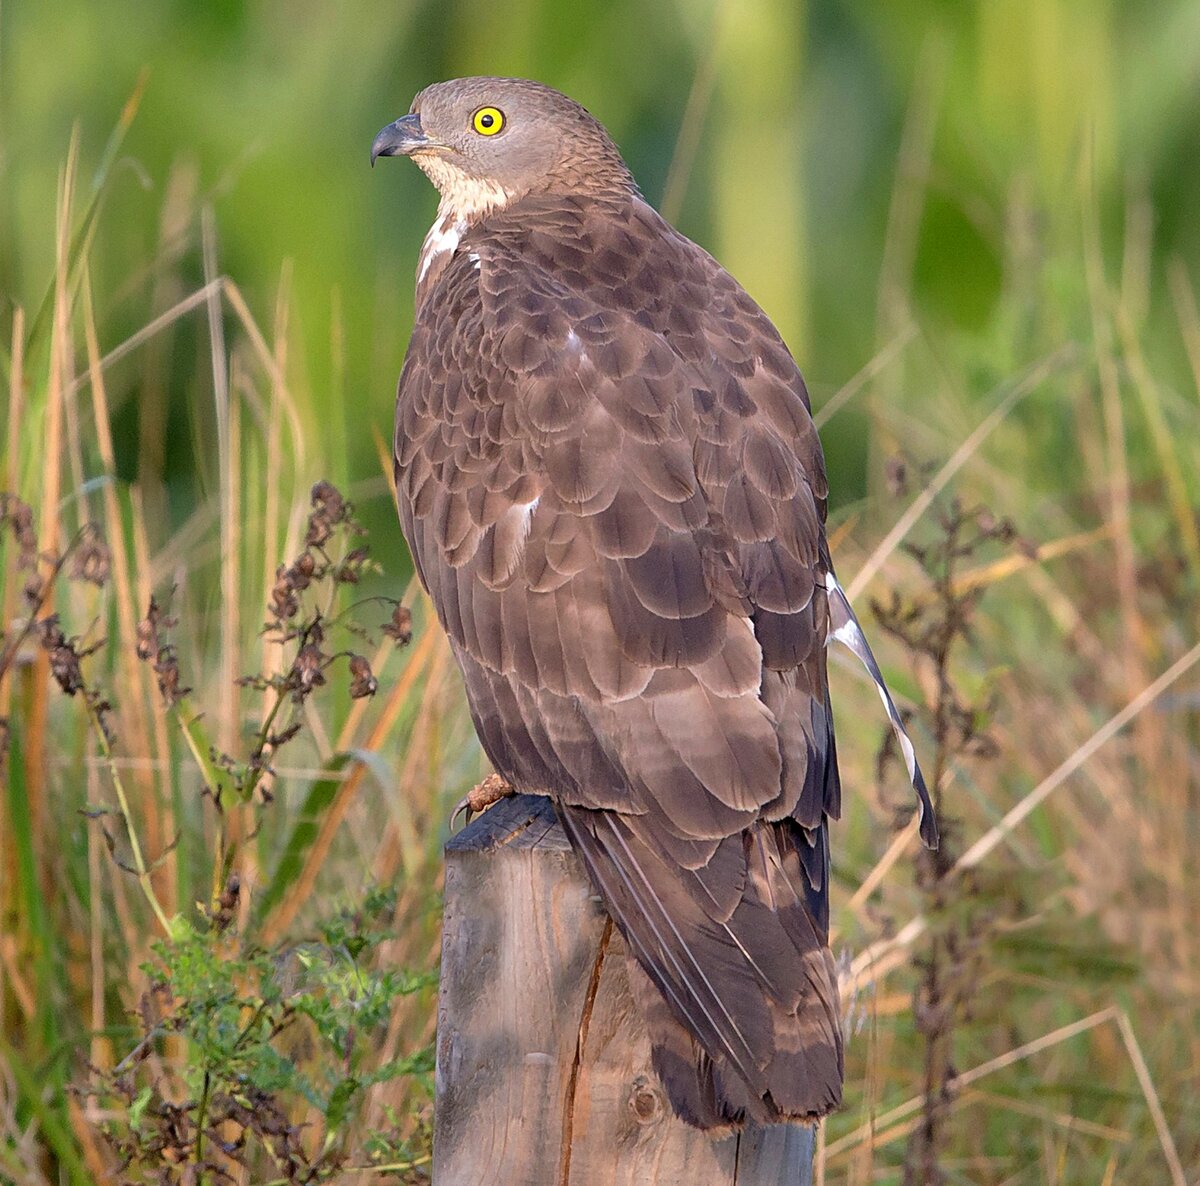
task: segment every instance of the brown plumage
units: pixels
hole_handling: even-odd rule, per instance
[[[581,107],[553,90],[523,80],[473,78],[434,85],[376,139],[372,155],[413,155],[443,196],[419,263],[415,325],[399,385],[395,441],[397,492],[404,534],[463,672],[475,727],[496,770],[518,790],[548,795],[642,971],[634,976],[654,1045],[654,1062],[678,1114],[702,1128],[823,1116],[840,1102],[842,1075],[841,1021],[834,965],[828,947],[828,821],[839,816],[840,792],[826,670],[826,643],[840,637],[869,665],[900,736],[923,810],[922,836],[933,844],[937,834],[920,772],[874,661],[833,574],[823,529],[828,485],[802,376],[772,323],[730,275],[647,205],[604,129]]]

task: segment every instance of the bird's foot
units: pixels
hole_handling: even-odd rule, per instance
[[[497,774],[493,773],[489,775],[475,787],[456,805],[451,818],[451,827],[455,825],[459,816],[465,814],[465,824],[469,824],[472,816],[479,814],[497,802],[516,793],[513,787]]]

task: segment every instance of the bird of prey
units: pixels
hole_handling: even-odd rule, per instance
[[[672,227],[643,198],[611,137],[582,106],[543,84],[483,76],[433,84],[375,138],[371,156],[410,155],[436,186],[441,202],[418,259],[414,329],[399,381],[394,444],[399,515],[414,561],[461,667],[475,727],[495,770],[517,791],[547,795],[634,958],[630,968],[651,1038],[654,1064],[677,1115],[703,1129],[822,1117],[840,1102],[844,1064],[836,973],[828,946],[829,824],[841,807],[825,648],[834,637],[859,654],[877,684],[919,794],[924,841],[936,845],[934,814],[907,735],[831,563],[825,535],[827,475],[802,376],[767,315],[711,256]]]

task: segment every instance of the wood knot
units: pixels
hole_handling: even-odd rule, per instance
[[[628,1105],[639,1124],[645,1125],[655,1122],[663,1112],[663,1100],[661,1094],[653,1084],[645,1076],[638,1076],[632,1084],[628,1101]]]

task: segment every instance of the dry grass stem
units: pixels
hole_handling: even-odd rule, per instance
[[[1009,389],[993,410],[962,443],[925,487],[859,569],[847,587],[847,595],[852,603],[865,590],[912,528],[923,516],[940,493],[974,454],[990,434],[1019,402],[1054,375],[1058,375],[1076,359],[1078,352],[1072,346],[1065,346],[1028,368],[1022,375],[1006,385]]]
[[[1094,754],[1200,661],[1200,643],[1198,643],[1108,721],[1006,814],[1003,819],[975,842],[955,863],[951,873],[958,874],[976,867],[1009,837],[1022,822],[1073,774],[1089,761]],[[846,984],[850,991],[860,991],[883,976],[887,970],[895,966],[894,958],[899,951],[915,942],[927,929],[927,920],[919,915],[907,923],[892,937],[870,945],[853,960]]]

